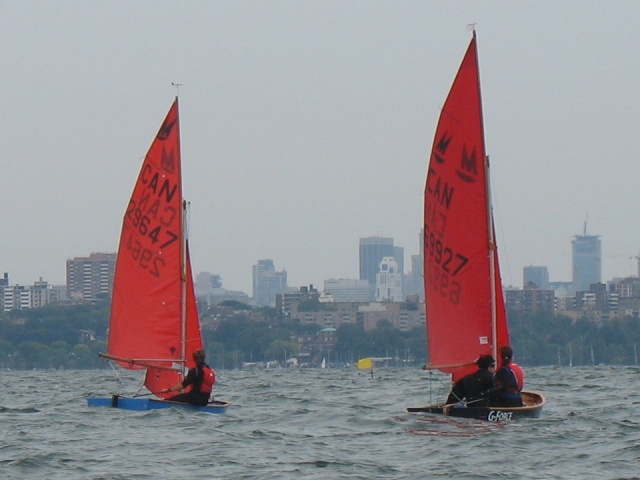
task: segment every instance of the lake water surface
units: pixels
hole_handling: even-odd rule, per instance
[[[544,391],[548,402],[540,418],[502,424],[405,413],[408,406],[421,406],[429,403],[429,374],[417,368],[386,368],[371,373],[352,369],[295,369],[218,371],[216,397],[233,402],[226,415],[210,415],[177,409],[143,412],[87,407],[86,396],[104,396],[136,389],[138,378],[126,371],[120,383],[113,371],[1,371],[2,389],[0,395],[0,474],[3,479],[158,479],[162,478],[237,479],[415,479],[438,478],[491,479],[625,479],[640,478],[640,395],[638,378],[640,367],[589,367],[542,367],[526,369],[527,388]]]

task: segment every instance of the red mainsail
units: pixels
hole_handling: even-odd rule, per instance
[[[115,273],[108,343],[108,358],[116,359],[124,368],[148,368],[145,385],[153,392],[179,381],[185,366],[192,366],[191,353],[202,345],[196,302],[184,225],[186,207],[182,199],[181,164],[178,101],[176,97],[145,158],[124,216]]]
[[[429,365],[446,372],[454,373],[483,354],[495,355],[498,348],[509,343],[507,325],[490,202],[488,163],[485,150],[476,38],[474,34],[442,110],[435,134],[426,181],[424,201],[424,269]]]

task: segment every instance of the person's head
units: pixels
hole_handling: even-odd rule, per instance
[[[513,357],[513,351],[511,347],[509,346],[502,346],[500,350],[500,356],[503,364],[507,364],[510,363]]]
[[[496,364],[495,359],[490,355],[481,355],[476,361],[476,363],[479,369],[484,370],[488,370],[491,368],[495,368]]]
[[[198,349],[193,352],[193,359],[197,364],[204,363],[205,359],[205,353],[204,349]]]

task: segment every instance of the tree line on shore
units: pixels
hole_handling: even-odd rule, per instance
[[[97,355],[106,350],[109,309],[108,301],[91,305],[50,305],[37,309],[11,311],[0,317],[0,368],[23,369],[84,369],[107,368],[109,364]],[[637,346],[640,342],[640,318],[628,317],[599,323],[583,318],[576,320],[547,311],[529,315],[510,314],[509,318],[511,341],[518,362],[523,365],[547,365],[638,364]],[[262,307],[262,320],[254,320],[250,314],[251,308],[247,306],[245,311],[226,308],[227,313],[222,315],[218,313],[214,328],[203,328],[203,337],[209,362],[216,368],[239,368],[248,363],[269,362],[273,361],[281,363],[300,354],[300,345],[291,338],[302,336],[313,336],[322,328],[316,325],[304,326],[278,314],[276,310]],[[309,352],[311,361],[324,358],[333,365],[353,364],[360,358],[369,356],[393,357],[391,364],[417,366],[426,362],[426,334],[424,326],[402,332],[383,319],[375,330],[365,331],[360,325],[344,324],[337,328],[335,346],[326,350],[316,349]]]

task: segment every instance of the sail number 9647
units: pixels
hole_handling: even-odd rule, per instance
[[[132,235],[130,235],[126,243],[126,247],[131,253],[132,258],[143,268],[149,271],[150,274],[156,277],[160,277],[162,268],[165,264],[165,260],[149,249],[143,247],[140,241],[134,239]]]

